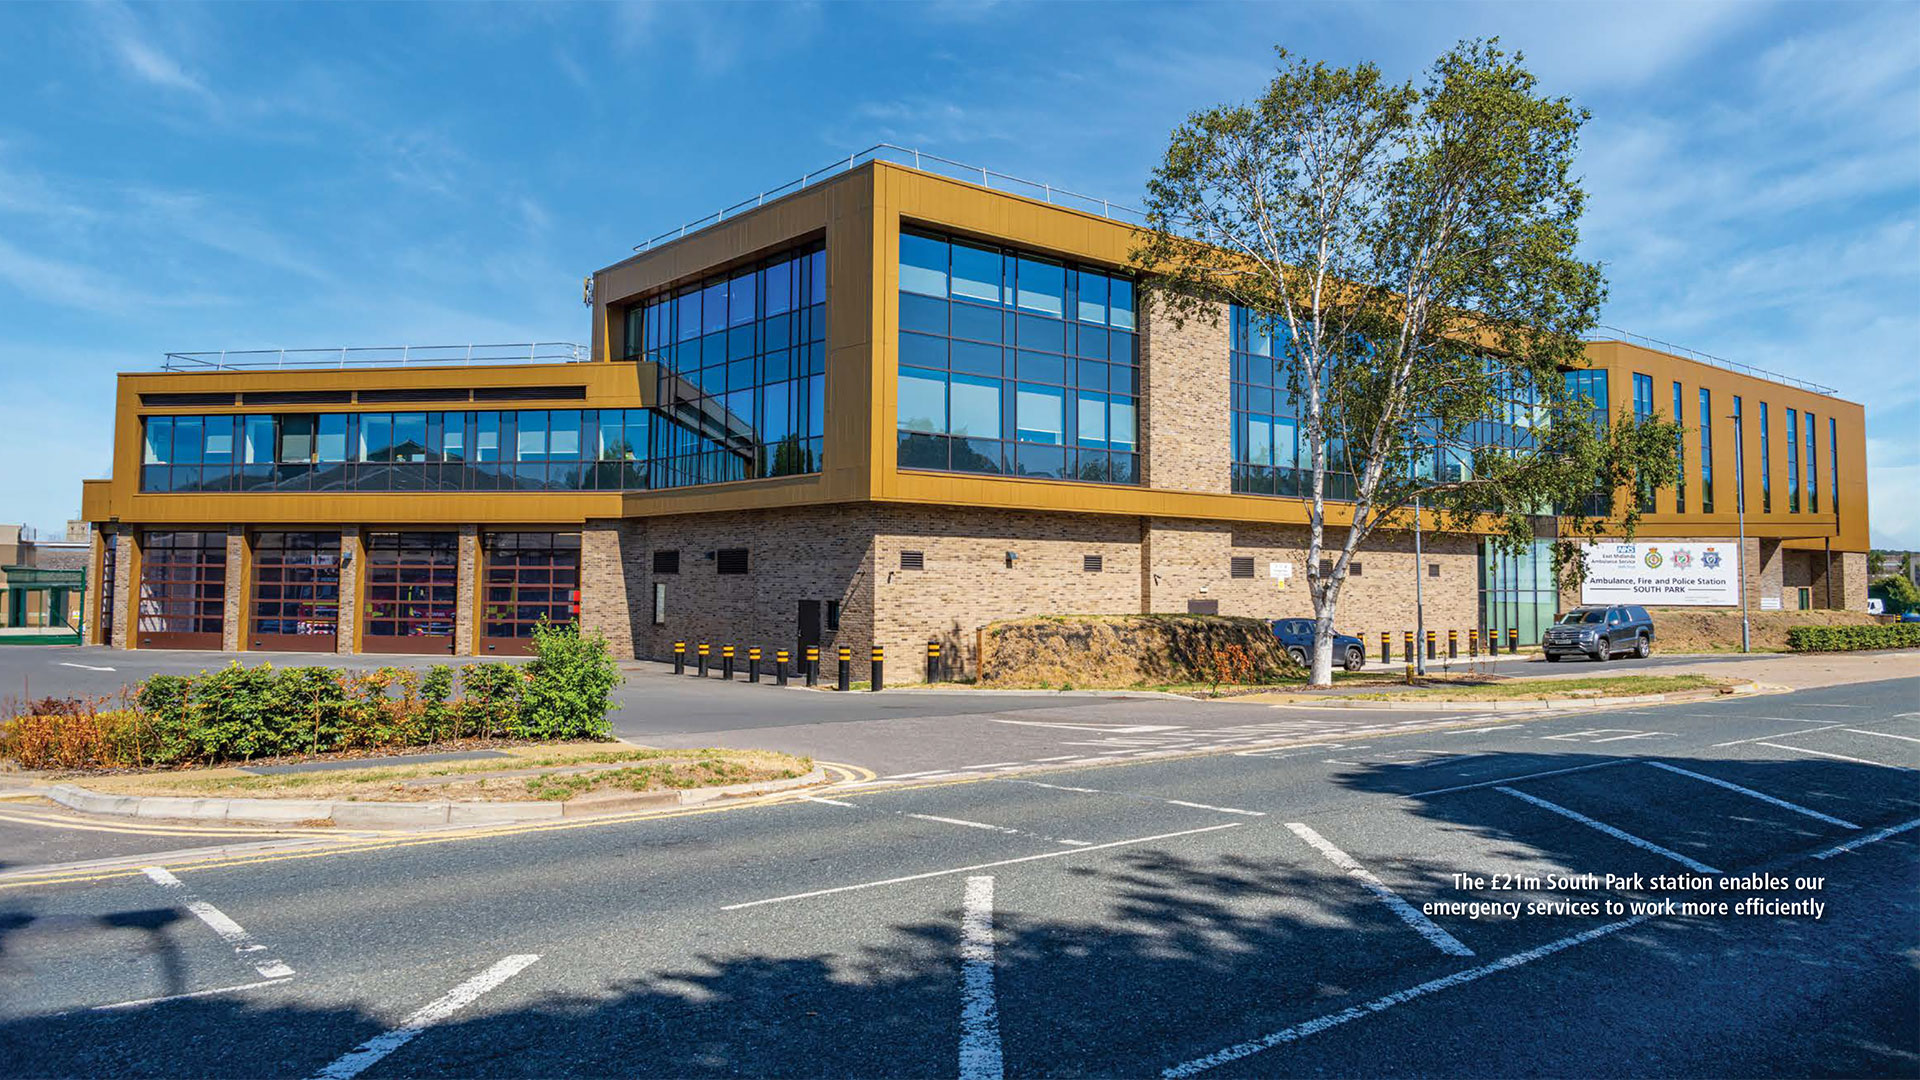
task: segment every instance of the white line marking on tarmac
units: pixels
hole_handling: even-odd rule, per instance
[[[1866,706],[1855,704],[1817,703],[1802,703],[1802,707],[1833,708],[1863,708]]]
[[[399,1026],[374,1037],[336,1060],[316,1074],[315,1080],[349,1080],[402,1047],[427,1029],[443,1021],[540,959],[538,955],[523,954],[508,957],[456,987],[446,995],[414,1013]]]
[[[1720,779],[1657,761],[1649,761],[1644,763],[1665,771],[1699,780],[1725,789],[1847,829],[1859,829],[1858,825],[1811,809],[1792,802]]]
[[[1920,738],[1885,732],[1880,732],[1861,729],[1847,728],[1842,730],[1852,733],[1883,737],[1911,742],[1920,743]]]
[[[1486,976],[1508,970],[1649,921],[1652,915],[1640,915],[1579,933],[1469,969],[1422,983],[1338,1012],[1325,1015],[1163,1070],[1161,1075],[1168,1080],[1181,1080],[1277,1046],[1296,1041],[1343,1024],[1385,1011],[1397,1005],[1475,981]]]
[[[180,904],[210,927],[245,960],[246,954],[264,952],[266,947],[256,942],[246,930],[217,908],[187,891],[183,882],[164,867],[147,867],[142,872],[153,882],[179,894]],[[260,974],[268,979],[279,979],[295,974],[292,968],[270,957],[249,961]]]
[[[1037,762],[1047,762],[1067,760],[1071,760],[1076,758],[1080,755],[1069,754],[1049,757],[1045,757],[1034,759]]]
[[[1910,772],[1906,767],[1828,752],[1770,742],[1760,742],[1758,745],[1779,749],[1890,769]]]
[[[278,984],[289,981],[290,977],[281,977],[231,986],[121,1002],[90,1007],[89,1011],[108,1011],[134,1008],[188,999],[241,991]]]
[[[1367,869],[1304,823],[1287,823],[1286,827],[1314,848],[1327,859],[1357,881],[1398,916],[1404,922],[1442,952],[1453,956],[1466,957],[1475,955],[1473,951],[1407,902]]]
[[[1845,725],[1838,723],[1803,729],[1801,731],[1762,736],[1714,744],[1712,748],[1721,748],[1738,745],[1761,742],[1768,739],[1777,738],[1792,737],[1803,734],[1829,730]],[[1781,720],[1787,718],[1761,717],[1760,719]]]
[[[931,776],[944,773],[947,770],[941,769],[923,771],[898,774],[892,774],[884,779],[910,779]]]
[[[1598,743],[1665,736],[1673,733],[1657,732],[1638,732],[1633,734],[1614,736],[1606,738],[1590,740],[1594,743]]]
[[[107,666],[99,666],[67,662],[58,662],[60,666],[100,672],[111,672],[117,670],[113,667]]]
[[[1920,827],[1920,817],[1903,823],[1878,830],[1838,845],[1825,851],[1815,854],[1813,858],[1823,860],[1851,851],[1864,846]]]
[[[987,831],[1017,835],[1021,834],[1022,830],[980,822],[918,813],[905,813],[906,817],[927,821],[956,825]]]
[[[1514,776],[1461,785],[1406,794],[1401,798],[1415,798],[1489,787],[1526,780],[1614,766],[1628,763],[1633,759],[1619,758],[1583,765]]]
[[[804,801],[848,808],[858,808],[856,804],[839,800],[809,795],[801,795],[800,798]]]
[[[1673,860],[1699,873],[1717,875],[1720,871],[1685,855],[1634,835],[1565,807],[1506,786],[1499,786],[1496,790],[1572,820],[1632,845]]]
[[[994,950],[993,927],[994,877],[976,876],[967,878],[961,928],[962,992],[961,1034],[957,1071],[961,1080],[1000,1080],[1004,1071],[994,979]]]
[[[1090,845],[1082,848],[1024,856],[955,868],[933,871],[727,905],[719,909],[728,911],[896,884],[1078,854],[1085,852],[1140,844],[1241,827],[1243,822],[1229,823],[1138,838]]]
[[[1073,723],[1029,721],[987,717],[988,722],[1018,726],[1024,726],[1122,734],[1132,734],[1152,732],[1181,730],[1183,725],[1124,725],[1093,723]]]
[[[1021,762],[1001,762],[999,763],[993,763],[979,764],[963,766],[962,768],[970,770],[1000,768],[1021,764]]]
[[[1103,794],[1142,801],[1162,803],[1237,815],[1255,817],[1266,816],[1265,812],[1261,812],[1125,792],[1050,784],[1036,781],[1008,778],[1002,782],[1023,784],[1055,790],[1091,794]]]

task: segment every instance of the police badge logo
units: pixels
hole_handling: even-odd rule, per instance
[[[1706,548],[1701,557],[1701,562],[1704,568],[1711,570],[1719,567],[1722,561],[1720,553],[1712,548]]]

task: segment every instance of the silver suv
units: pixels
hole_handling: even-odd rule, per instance
[[[1609,606],[1583,606],[1564,613],[1544,633],[1541,644],[1545,660],[1554,662],[1567,655],[1582,655],[1603,662],[1623,652],[1642,658],[1650,656],[1654,632],[1652,620],[1645,608],[1637,605],[1613,605]]]

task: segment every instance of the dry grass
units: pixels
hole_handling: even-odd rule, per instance
[[[1212,686],[1214,659],[1226,650],[1241,655],[1259,675],[1255,681],[1297,678],[1303,674],[1281,648],[1267,624],[1259,620],[1210,616],[1152,615],[1144,616],[1056,616],[995,623],[987,628],[981,685],[995,688],[1036,687],[1059,689],[1124,689],[1180,684]]]
[[[1656,651],[1672,653],[1719,652],[1738,651],[1741,638],[1740,614],[1738,610],[1656,607],[1648,609],[1654,618]],[[1874,617],[1862,612],[1821,609],[1801,611],[1750,611],[1752,646],[1755,651],[1787,652],[1787,631],[1794,626],[1864,625],[1878,621]]]
[[[812,759],[765,751],[709,748],[677,750],[631,748],[610,750],[604,742],[504,748],[507,757],[257,776],[229,767],[128,775],[87,777],[79,781],[89,789],[116,794],[153,796],[324,799],[348,801],[402,801],[563,799],[608,786],[637,791],[702,787],[800,776],[812,770]],[[535,775],[520,775],[535,769],[549,770]]]

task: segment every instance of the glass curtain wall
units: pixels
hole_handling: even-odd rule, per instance
[[[629,357],[658,363],[660,415],[651,450],[653,487],[676,487],[821,471],[824,439],[826,324],[826,265],[824,248],[818,243],[677,289],[628,312]]]
[[[1789,513],[1799,513],[1801,509],[1800,490],[1799,439],[1799,426],[1798,411],[1789,407],[1786,411],[1788,506]]]
[[[1675,491],[1675,513],[1686,513],[1687,496],[1686,474],[1684,459],[1685,442],[1684,433],[1684,401],[1682,383],[1675,380],[1672,384],[1672,419],[1676,425],[1681,425],[1676,434],[1676,451],[1680,464]]]
[[[1288,388],[1289,339],[1282,321],[1237,304],[1229,306],[1232,431],[1232,465],[1231,488],[1234,492],[1309,498],[1312,485],[1312,452],[1300,425],[1305,405],[1293,397]],[[1328,470],[1324,492],[1327,499],[1352,499],[1354,490],[1354,476],[1340,467],[1339,447],[1336,441],[1328,446]]]
[[[1558,612],[1558,592],[1553,573],[1551,540],[1537,540],[1517,555],[1506,554],[1490,539],[1483,542],[1480,558],[1481,624],[1491,640],[1506,641],[1508,628],[1518,628],[1520,642],[1536,643]]]
[[[1712,412],[1711,393],[1707,388],[1700,388],[1698,392],[1699,417],[1700,421],[1701,509],[1702,513],[1712,513],[1714,509],[1713,459],[1713,445],[1712,432],[1714,417]]]
[[[1124,274],[932,234],[904,230],[900,237],[900,317],[897,428],[899,467],[1120,484],[1138,483],[1137,426],[1138,372],[1134,281]]]
[[[1808,512],[1819,513],[1818,483],[1817,426],[1815,415],[1809,411],[1804,415],[1805,433],[1805,483]]]
[[[1654,384],[1651,376],[1634,372],[1632,379],[1633,410],[1636,422],[1650,421],[1655,416]],[[1640,513],[1654,513],[1656,492],[1650,483],[1643,481],[1638,484],[1637,494]]]
[[[1771,490],[1770,420],[1768,403],[1761,401],[1759,405],[1758,423],[1760,439],[1761,491],[1762,513],[1770,513],[1772,507]]]

